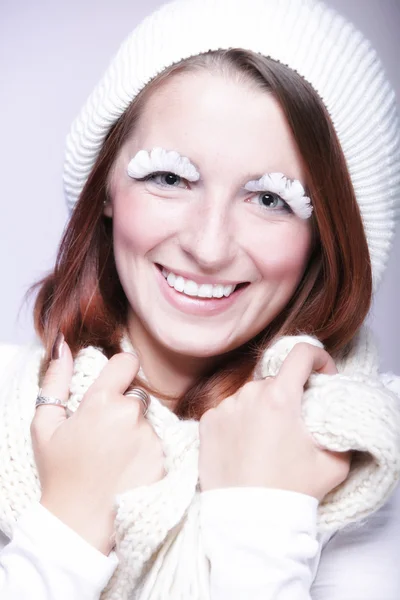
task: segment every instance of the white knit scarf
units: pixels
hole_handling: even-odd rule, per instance
[[[181,420],[153,397],[147,417],[161,440],[165,455],[166,477],[151,486],[139,487],[116,497],[117,514],[115,523],[116,549],[119,565],[102,595],[101,600],[160,600],[168,597],[177,600],[209,599],[209,565],[203,550],[199,521],[198,450],[198,423],[192,420]],[[400,473],[400,412],[397,394],[390,389],[400,385],[379,376],[377,354],[368,331],[364,328],[355,339],[348,357],[337,364],[340,374],[332,376],[311,374],[303,399],[303,415],[306,426],[318,442],[326,448],[335,451],[357,450],[350,474],[345,482],[325,497],[319,506],[318,523],[320,533],[335,530],[365,518],[384,503],[394,488]],[[0,530],[11,537],[17,519],[28,506],[40,498],[40,486],[31,443],[30,428],[38,386],[38,376],[43,350],[38,347],[21,352],[1,384],[0,409]],[[76,410],[83,395],[108,360],[99,349],[90,347],[81,351],[75,361],[69,404],[70,412]],[[295,343],[302,341],[320,345],[316,340],[307,336],[282,338],[266,352],[255,371],[255,378],[276,374],[282,362]]]

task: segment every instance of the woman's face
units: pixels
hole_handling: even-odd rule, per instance
[[[290,180],[298,180],[306,187],[302,164],[283,114],[276,100],[269,94],[216,74],[197,72],[172,77],[148,100],[138,125],[117,159],[110,182],[111,202],[104,210],[113,220],[115,258],[120,279],[130,305],[129,327],[134,339],[135,327],[146,333],[147,342],[160,344],[166,350],[193,357],[213,357],[236,348],[265,328],[284,308],[302,277],[310,252],[312,236],[310,219],[299,218],[276,193],[248,191],[245,186],[267,174],[282,173]],[[176,175],[160,175],[140,181],[144,174],[161,170],[172,172]],[[182,161],[173,151],[189,160]],[[233,285],[239,286],[229,295]]]

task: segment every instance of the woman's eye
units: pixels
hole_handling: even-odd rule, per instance
[[[183,184],[185,188],[186,186],[182,177],[172,172],[155,172],[157,173],[152,173],[148,175],[143,179],[146,181],[152,181],[158,185],[165,187],[180,187],[179,184]]]
[[[273,209],[277,210],[281,209],[286,211],[291,212],[289,205],[277,194],[272,192],[262,192],[257,196],[257,200],[260,206],[269,209]]]

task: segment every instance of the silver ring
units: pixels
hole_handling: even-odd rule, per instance
[[[135,397],[139,399],[142,403],[144,407],[143,416],[146,416],[149,406],[150,402],[150,398],[146,391],[143,389],[139,387],[135,387],[131,390],[130,390],[124,394],[127,397]]]
[[[42,390],[41,387],[37,396],[35,404],[35,408],[42,405],[52,405],[59,406],[65,409],[67,408],[67,402],[61,400],[55,397],[42,395]]]

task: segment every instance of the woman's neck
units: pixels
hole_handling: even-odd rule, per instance
[[[128,326],[128,333],[133,346],[139,355],[140,365],[148,383],[162,394],[180,397],[193,383],[201,374],[208,370],[215,361],[215,357],[205,358],[193,357],[172,352],[160,344],[151,336],[138,319],[131,317]],[[174,403],[168,403],[169,408],[173,408]]]

